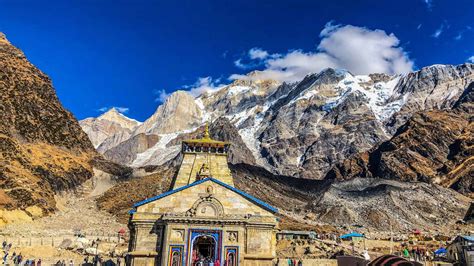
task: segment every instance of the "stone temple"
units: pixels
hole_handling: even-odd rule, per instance
[[[130,240],[127,264],[132,265],[168,265],[172,266],[195,265],[233,266],[238,265],[272,265],[272,261],[275,257],[276,232],[278,228],[277,209],[254,197],[234,187],[233,178],[227,164],[227,159],[230,143],[210,139],[207,127],[203,138],[183,141],[182,146],[183,159],[178,173],[174,180],[170,191],[137,203],[130,212],[129,226],[130,230]]]

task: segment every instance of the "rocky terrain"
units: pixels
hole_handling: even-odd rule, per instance
[[[81,232],[88,235],[98,235],[116,233],[122,228],[126,228],[126,223],[118,223],[115,216],[103,211],[98,210],[95,200],[97,196],[101,195],[104,190],[108,190],[115,182],[106,179],[108,175],[104,174],[99,177],[87,180],[73,192],[66,192],[58,193],[55,197],[56,201],[57,211],[49,216],[38,218],[31,222],[25,223],[21,223],[9,224],[2,228],[2,235],[13,237],[58,237],[67,236],[72,237],[74,233]]]
[[[467,195],[473,194],[474,188],[474,151],[473,147],[474,141],[474,101],[474,83],[471,83],[451,109],[416,112],[404,125],[400,127],[391,139],[380,144],[368,151],[352,157],[337,164],[328,173],[326,178],[343,180],[358,177],[382,178],[406,181],[419,181],[438,184],[454,189]]]
[[[24,54],[7,40],[4,35],[0,33],[0,210],[0,225],[17,220],[27,220],[53,212],[56,207],[54,196],[57,192],[73,189],[93,175],[90,160],[97,155],[95,149],[75,118],[71,113],[63,108],[56,95],[50,79],[27,60]]]

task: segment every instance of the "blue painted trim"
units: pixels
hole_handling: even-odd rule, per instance
[[[258,205],[274,213],[278,213],[278,209],[261,200],[250,195],[236,188],[224,183],[223,182],[212,178],[207,178],[214,182],[223,186],[231,190],[244,197]]]
[[[226,265],[227,259],[227,251],[230,250],[234,250],[234,252],[236,263],[235,265],[239,265],[239,247],[237,246],[225,246],[224,249],[224,264],[220,264],[222,265]]]
[[[165,197],[186,189],[203,183],[207,181],[212,181],[242,196],[261,207],[274,213],[278,213],[278,209],[242,191],[214,178],[207,178],[193,183],[164,193],[144,200],[134,204],[133,209],[129,211],[129,214],[133,214],[136,210],[136,208],[143,205],[148,203]]]
[[[474,242],[474,235],[465,235],[461,236],[461,237],[468,241],[473,242]]]
[[[181,265],[179,266],[184,266],[186,265],[185,256],[185,246],[183,245],[176,245],[173,244],[169,245],[169,252],[168,261],[168,265],[173,265],[171,264],[173,249],[177,249],[180,250],[181,254]]]
[[[211,233],[211,237],[213,237],[216,242],[217,256],[218,254],[221,265],[223,265],[222,262],[222,258],[223,234],[223,230],[219,229],[207,229],[195,228],[191,228],[189,229],[188,230],[188,237],[187,242],[188,246],[187,251],[187,257],[186,261],[190,264],[188,265],[192,265],[192,250],[195,238],[198,236],[194,237],[193,238],[194,233],[197,233],[198,235],[207,234]],[[212,234],[217,234],[217,238],[216,240]]]

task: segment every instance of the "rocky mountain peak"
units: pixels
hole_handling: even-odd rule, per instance
[[[7,39],[5,34],[1,32],[0,33],[0,42],[8,42],[9,43]]]
[[[100,116],[99,115],[99,119],[100,117],[104,118],[109,116],[112,117],[120,115],[120,112],[114,107],[111,108]]]
[[[268,89],[268,88],[277,86],[281,84],[281,82],[276,80],[267,78],[262,75],[262,71],[256,70],[250,72],[243,77],[239,79],[234,80],[228,87],[237,86],[250,86],[263,88]]]
[[[161,134],[172,133],[193,128],[200,125],[202,122],[202,111],[200,106],[196,102],[194,97],[187,92],[179,90],[170,95],[163,104],[158,107],[155,113],[135,130],[134,135],[141,133],[156,134]]]
[[[141,123],[133,119],[127,117],[121,113],[114,107],[113,107],[98,117],[97,119],[102,120],[106,120],[120,124],[123,128],[127,128],[131,130],[132,130]]]
[[[182,101],[188,101],[192,99],[194,99],[194,97],[186,91],[182,90],[178,90],[174,92],[166,99],[164,104],[166,105],[171,104],[176,104],[181,102]]]
[[[342,79],[347,75],[354,76],[353,74],[348,71],[343,69],[330,68],[326,68],[317,73],[308,74],[303,80],[303,81],[307,79],[312,79],[316,78],[322,83],[328,83],[337,82]]]

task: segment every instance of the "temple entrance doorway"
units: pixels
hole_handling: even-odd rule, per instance
[[[216,241],[212,236],[208,235],[203,235],[196,238],[193,243],[192,250],[192,258],[193,266],[196,265],[200,266],[203,265],[208,265],[213,262],[217,259],[217,245]]]

